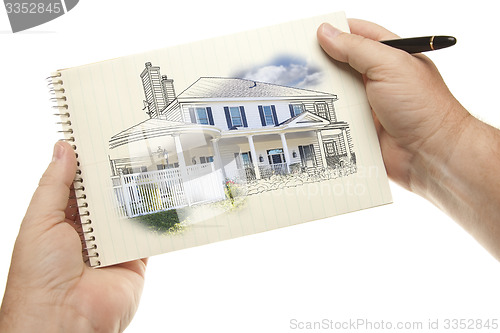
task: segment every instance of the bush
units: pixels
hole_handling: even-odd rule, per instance
[[[159,212],[136,217],[132,219],[147,227],[153,231],[160,232],[170,232],[177,231],[181,228],[180,223],[179,217],[176,209],[172,209],[165,211]]]

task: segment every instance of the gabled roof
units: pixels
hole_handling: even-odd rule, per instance
[[[312,113],[308,111],[306,111],[294,117],[290,118],[283,122],[275,126],[279,126],[286,125],[289,127],[295,126],[293,127],[308,125],[326,125],[330,124],[330,121],[322,117]],[[299,125],[302,124],[304,125]]]
[[[258,98],[308,98],[332,98],[337,99],[337,95],[322,92],[298,88],[289,87],[280,85],[238,78],[201,77],[194,83],[180,94],[176,97],[180,100],[187,99],[210,99],[241,98],[245,99]]]

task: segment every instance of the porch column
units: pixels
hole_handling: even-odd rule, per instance
[[[223,178],[224,179],[226,179],[226,175],[224,167],[222,161],[218,144],[219,139],[217,138],[211,140],[214,152],[215,162],[216,168],[220,168]]]
[[[321,131],[317,130],[319,131],[316,131],[318,144],[319,146],[321,158],[322,167],[327,168],[327,163],[325,150],[324,145],[322,138]]]
[[[191,190],[189,182],[189,177],[187,171],[187,166],[185,160],[181,143],[180,138],[180,134],[175,134],[173,137],[175,142],[176,154],[178,158],[179,167],[181,176],[181,178],[184,190],[184,194],[186,198],[187,202],[187,203],[190,207],[191,203]]]
[[[256,179],[261,179],[259,167],[258,163],[259,163],[254,144],[253,137],[252,135],[247,136],[249,144],[252,160],[252,165],[253,163]]]
[[[287,143],[286,142],[285,133],[279,133],[281,140],[284,154],[286,161],[286,167],[287,173],[290,173],[290,167],[289,169],[290,161],[290,155],[288,149]]]
[[[351,152],[348,139],[347,132],[347,128],[343,128],[342,131],[342,133],[346,149],[347,157],[350,164],[351,161]]]

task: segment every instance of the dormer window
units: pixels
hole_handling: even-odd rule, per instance
[[[290,111],[290,115],[292,118],[304,112],[305,110],[304,105],[300,103],[301,104],[290,104],[289,107]]]

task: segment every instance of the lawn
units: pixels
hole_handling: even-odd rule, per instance
[[[135,217],[130,220],[140,224],[146,227],[150,230],[160,233],[173,233],[181,231],[184,227],[183,223],[179,218],[179,213],[178,211],[183,209],[170,209],[172,210],[163,211],[159,212],[136,217]]]

